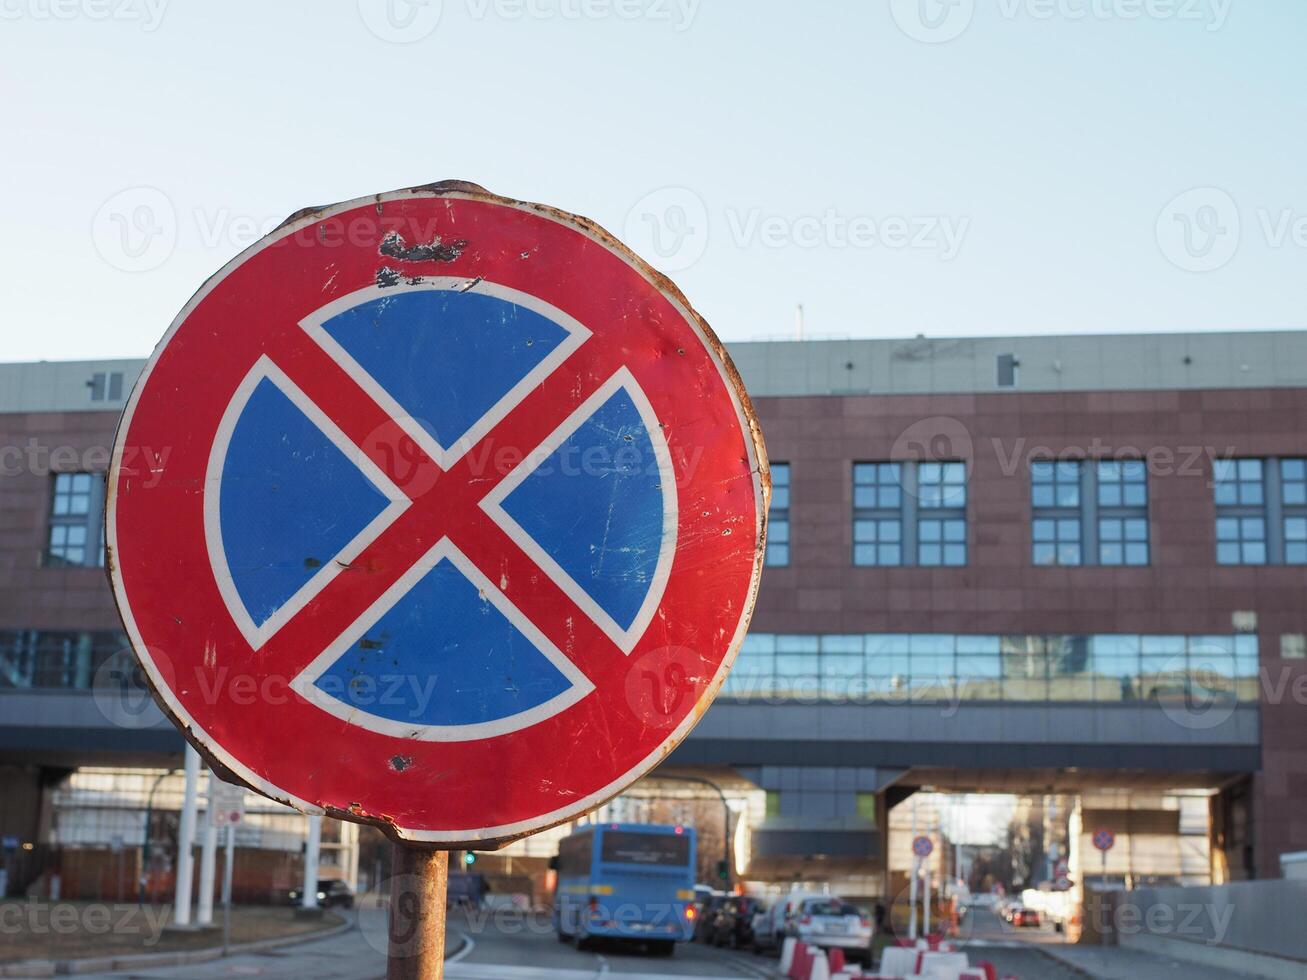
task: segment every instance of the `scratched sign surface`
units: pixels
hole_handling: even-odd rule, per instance
[[[583,219],[451,181],[298,213],[211,278],[176,318],[135,388],[119,428],[114,460],[135,459],[146,445],[162,463],[150,472],[118,463],[110,470],[107,527],[112,582],[126,628],[160,704],[210,760],[253,789],[303,809],[376,824],[398,838],[440,845],[501,843],[584,813],[651,769],[686,735],[719,690],[747,628],[758,584],[768,492],[765,454],[748,398],[721,345],[675,287],[602,230]]]

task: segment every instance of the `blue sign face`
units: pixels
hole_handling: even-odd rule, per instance
[[[445,535],[356,621],[331,640],[291,685],[297,692],[352,725],[406,738],[456,741],[506,734],[549,717],[587,697],[594,685],[509,599],[503,582],[494,581]],[[205,516],[210,558],[228,610],[256,652],[406,511],[412,499],[268,358],[262,358],[231,400],[212,451]],[[480,503],[481,511],[626,653],[647,630],[666,582],[676,541],[675,481],[667,446],[648,400],[624,367],[573,412]],[[585,327],[536,298],[485,283],[470,291],[436,279],[414,287],[364,289],[332,303],[301,324],[307,333],[443,471],[454,465],[590,335]],[[443,492],[438,478],[426,493]]]

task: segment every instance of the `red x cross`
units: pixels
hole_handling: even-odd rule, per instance
[[[446,536],[566,655],[578,649],[592,656],[624,657],[622,651],[478,505],[572,413],[623,365],[613,348],[586,341],[487,434],[444,471],[417,444],[314,340],[301,330],[279,334],[267,355],[410,499],[410,506],[261,648],[261,658],[279,673],[294,677],[432,547]]]

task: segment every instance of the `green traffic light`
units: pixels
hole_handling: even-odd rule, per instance
[[[475,863],[477,859],[477,855],[472,852],[468,851],[464,853],[464,863],[469,866]]]

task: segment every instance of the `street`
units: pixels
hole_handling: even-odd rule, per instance
[[[611,975],[636,980],[679,977],[754,978],[769,977],[775,961],[694,944],[680,944],[672,957],[654,956],[635,949],[611,944],[582,952],[558,941],[546,914],[450,912],[446,977],[491,980],[580,980]],[[96,979],[165,978],[193,980],[250,977],[266,980],[371,980],[384,976],[386,932],[383,911],[365,907],[352,915],[352,927],[326,939],[184,967],[174,966],[85,975]]]
[[[669,980],[686,977],[725,978],[778,978],[776,958],[708,947],[697,943],[679,945],[671,957],[652,956],[637,948],[608,943],[582,952],[558,941],[547,914],[467,912],[450,912],[445,977],[449,980],[590,980],[610,976],[631,980]],[[324,939],[187,966],[162,966],[83,975],[95,980],[147,980],[225,980],[244,977],[266,980],[378,980],[385,976],[385,914],[374,906],[349,913],[350,927]],[[999,976],[1028,980],[1070,980],[1077,977],[1188,976],[1201,980],[1216,973],[1127,950],[1061,946],[1061,937],[1048,930],[1013,930],[988,909],[976,909],[965,919],[957,943],[974,963],[993,962]],[[1063,962],[1041,949],[1055,946],[1071,962]]]
[[[772,961],[747,954],[715,949],[697,943],[679,944],[671,957],[650,955],[639,948],[610,943],[583,952],[558,941],[547,914],[479,914],[452,917],[449,930],[451,957],[446,976],[456,978],[570,980],[611,975],[633,978],[675,977],[770,977]],[[460,938],[471,944],[462,950],[455,947]]]

